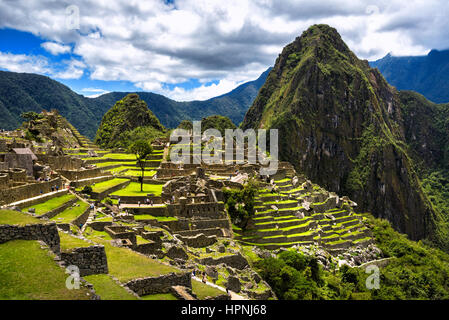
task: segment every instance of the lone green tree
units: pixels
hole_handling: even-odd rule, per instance
[[[143,183],[145,168],[145,160],[147,156],[151,154],[152,150],[151,144],[146,140],[138,140],[136,141],[130,145],[129,150],[132,153],[136,155],[136,157],[137,163],[141,170],[141,175],[139,178],[139,180],[141,184],[141,193],[143,190]]]

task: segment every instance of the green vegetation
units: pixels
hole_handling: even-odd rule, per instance
[[[246,227],[250,219],[254,216],[255,212],[254,206],[255,198],[257,191],[257,185],[255,179],[251,179],[244,185],[243,189],[223,189],[224,197],[225,207],[233,223],[244,230]]]
[[[83,247],[88,247],[94,245],[90,243],[81,239],[70,235],[64,232],[60,231],[59,233],[60,241],[60,246],[62,251],[70,251],[73,249]]]
[[[111,194],[113,196],[144,196],[147,194],[152,193],[156,195],[156,196],[160,196],[162,192],[162,189],[163,185],[161,184],[148,184],[144,183],[143,186],[143,191],[139,191],[141,190],[141,184],[137,182],[131,182],[128,186]]]
[[[158,262],[154,260],[141,255],[129,249],[119,247],[115,247],[108,243],[108,242],[95,237],[91,239],[104,245],[108,261],[109,274],[115,276],[120,282],[124,283],[133,279],[153,276],[157,276],[173,272],[178,272],[179,270],[175,268]]]
[[[16,211],[8,210],[0,210],[0,224],[18,225],[35,224],[45,223],[44,221],[40,220],[29,215],[28,214]]]
[[[70,223],[77,218],[87,210],[89,206],[86,202],[79,200],[75,203],[78,206],[71,206],[66,209],[51,219],[52,220],[57,222],[58,223]]]
[[[219,130],[223,138],[225,135],[225,130],[228,129],[235,129],[236,127],[234,123],[228,118],[224,116],[218,115],[212,115],[214,116],[209,116],[201,120],[201,131],[203,132],[207,130],[208,129],[214,129]]]
[[[97,183],[96,184],[92,186],[92,192],[101,193],[111,188],[130,180],[122,178],[115,178],[113,179]]]
[[[438,209],[445,195],[437,195],[438,190],[424,192],[420,180],[430,174],[422,175],[419,171],[422,162],[423,169],[434,169],[436,158],[447,167],[449,156],[449,108],[445,105],[437,106],[422,99],[415,94],[399,93],[390,86],[376,69],[372,69],[352,52],[335,29],[326,25],[321,24],[312,26],[283,49],[275,67],[276,72],[271,72],[241,125],[242,129],[279,129],[279,158],[292,164],[298,172],[302,172],[311,180],[323,186],[332,186],[342,194],[346,194],[359,205],[360,210],[372,212],[376,216],[383,216],[385,212],[394,212],[396,227],[408,234],[424,236],[436,243],[442,248],[449,250],[449,225],[446,212]],[[309,153],[311,139],[327,156],[323,157],[320,153]],[[336,161],[333,152],[339,153],[343,156]],[[395,116],[396,111],[404,115],[400,119]],[[405,223],[413,219],[424,223]],[[335,142],[336,150],[329,145],[329,141]],[[323,88],[318,95],[313,88]],[[433,206],[429,198],[429,194],[434,197]],[[430,189],[432,184],[428,183],[426,188]]]
[[[64,269],[60,268],[46,250],[40,248],[40,244],[36,241],[15,240],[0,244],[0,300],[84,300],[89,299],[88,290],[82,287],[78,290],[71,290],[67,289],[66,284],[67,275]]]
[[[421,242],[409,241],[406,236],[395,232],[387,221],[373,218],[370,214],[366,216],[375,236],[377,246],[383,251],[386,256],[391,258],[388,265],[380,269],[380,282],[379,289],[367,289],[365,283],[370,273],[366,273],[363,268],[352,268],[344,265],[337,271],[330,272],[323,270],[314,257],[306,256],[293,250],[281,252],[276,258],[254,260],[254,255],[246,255],[251,259],[261,275],[270,285],[280,299],[333,299],[380,299],[384,300],[399,299],[449,299],[449,255],[440,250],[428,246]]]
[[[156,294],[146,295],[141,297],[142,300],[178,300],[174,295],[170,293],[165,293],[167,294]]]
[[[12,130],[18,127],[22,121],[20,114],[26,111],[36,111],[56,109],[74,125],[83,134],[93,139],[103,116],[117,101],[124,98],[128,93],[124,92],[111,92],[95,98],[88,98],[77,94],[61,83],[41,75],[26,73],[20,73],[0,71],[0,87],[4,89],[0,98],[0,105],[4,106],[2,116],[0,120],[0,128]],[[178,102],[157,94],[149,92],[138,92],[140,97],[151,109],[164,125],[170,128],[175,128],[183,119],[196,120],[209,115],[220,114],[228,117],[236,124],[240,123],[264,82],[268,73],[268,69],[257,80],[245,83],[227,94],[204,101]]]
[[[76,198],[75,196],[69,193],[65,194],[65,195],[53,198],[42,203],[40,203],[21,210],[24,212],[29,212],[27,211],[31,208],[35,208],[35,213],[36,215],[40,215],[44,214],[61,206],[69,201],[70,201]]]
[[[151,144],[146,140],[138,140],[136,141],[130,145],[129,149],[131,153],[133,153],[136,157],[137,163],[141,170],[141,175],[139,178],[141,188],[140,190],[142,193],[143,189],[143,182],[145,170],[145,160],[147,156],[151,154],[152,150]]]
[[[95,290],[96,294],[100,296],[102,300],[137,300],[137,297],[128,292],[125,288],[121,286],[108,275],[104,274],[93,275],[85,276],[84,279],[93,285]]]
[[[115,104],[103,117],[95,139],[95,143],[104,148],[127,148],[130,142],[137,141],[133,139],[139,139],[146,134],[157,131],[164,133],[165,129],[160,123],[156,116],[152,113],[145,102],[141,100],[136,93],[128,95],[115,103]],[[140,129],[136,128],[143,127]]]
[[[198,299],[202,300],[206,298],[207,297],[214,297],[225,294],[226,293],[214,287],[208,285],[196,280],[192,279],[192,289],[193,293],[197,295]]]

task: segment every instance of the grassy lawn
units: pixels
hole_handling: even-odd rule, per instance
[[[109,153],[101,157],[96,157],[95,159],[108,159],[115,160],[113,159],[128,160],[136,160],[136,156],[133,154],[129,154],[113,153]],[[83,160],[93,159],[94,158],[83,158]]]
[[[165,294],[156,294],[141,296],[142,300],[178,300],[173,294],[169,293]]]
[[[85,211],[89,206],[90,205],[86,203],[83,201],[79,200],[75,203],[79,205],[80,206],[71,206],[56,216],[51,219],[51,220],[56,222],[59,223],[70,223],[84,213]]]
[[[161,184],[143,184],[143,192],[140,191],[140,183],[136,182],[131,182],[127,187],[117,191],[111,194],[111,195],[120,196],[144,196],[148,194],[148,193],[152,193],[156,195],[156,196],[160,196],[162,192],[162,189],[163,185]]]
[[[121,286],[112,279],[109,275],[103,274],[98,274],[96,275],[91,275],[83,277],[86,281],[91,283],[94,287],[96,294],[100,296],[102,300],[137,300],[137,297],[131,294],[127,291]]]
[[[131,166],[131,167],[135,165],[136,164],[135,160],[134,162],[105,162],[93,163],[93,165],[96,165],[98,167],[104,167],[112,165],[116,165],[120,164],[122,166]]]
[[[97,231],[91,228],[92,227],[87,227],[85,230],[83,235],[87,238],[93,241],[99,240],[95,238],[99,238],[105,240],[112,240],[112,238],[107,232],[103,231]]]
[[[44,221],[40,220],[29,215],[28,214],[16,211],[8,210],[0,210],[0,224],[18,225],[35,224],[44,223]]]
[[[65,203],[76,198],[74,195],[68,193],[62,196],[53,198],[45,202],[34,205],[24,209],[22,209],[23,212],[27,212],[29,208],[34,208],[37,215],[41,215],[44,214],[61,206]]]
[[[119,279],[120,282],[124,283],[133,279],[147,277],[159,276],[173,272],[179,272],[179,269],[166,265],[160,263],[154,260],[141,255],[128,249],[119,247],[114,247],[106,241],[96,238],[91,238],[96,242],[103,244],[105,247],[108,263],[109,273]]]
[[[141,176],[141,170],[127,170],[127,171],[122,173],[122,175],[137,177],[137,176]],[[151,177],[155,175],[156,173],[156,171],[154,170],[145,170],[144,177]]]
[[[146,220],[155,219],[160,222],[171,221],[176,221],[179,219],[175,217],[153,216],[149,214],[143,214],[141,215],[135,215],[134,218],[136,221],[141,220]]]
[[[60,241],[60,246],[62,251],[69,251],[76,248],[83,247],[88,247],[94,245],[90,243],[78,238],[72,236],[64,232],[59,231]]]
[[[74,300],[89,299],[88,293],[87,289],[81,287],[79,290],[70,290],[66,288],[66,281],[68,274],[61,268],[56,263],[46,250],[41,249],[39,244],[35,241],[15,240],[0,244],[0,300]]]
[[[192,279],[192,291],[197,295],[198,299],[202,300],[209,296],[213,297],[224,294],[226,293],[218,289],[205,284],[199,281]]]
[[[128,181],[128,179],[118,178],[114,178],[116,179],[113,179],[97,183],[94,185],[92,185],[92,191],[98,193],[104,192],[105,191],[124,182]]]

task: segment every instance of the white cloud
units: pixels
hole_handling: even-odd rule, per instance
[[[14,72],[22,72],[31,73],[46,74],[50,72],[47,59],[45,57],[37,56],[29,56],[22,54],[15,54],[0,52],[0,68],[3,69]]]
[[[71,48],[69,45],[65,45],[53,42],[45,42],[40,45],[45,49],[45,50],[49,52],[53,55],[57,55],[71,52]]]
[[[239,0],[221,1],[199,0],[175,0],[174,4],[165,5],[163,1],[118,0],[114,1],[74,0],[69,3],[79,8],[79,30],[67,29],[66,3],[51,0],[33,1],[0,1],[0,27],[7,27],[31,32],[45,39],[44,48],[53,54],[69,52],[72,47],[77,62],[67,62],[64,71],[52,72],[60,77],[80,77],[87,68],[93,80],[126,80],[132,82],[142,89],[165,94],[178,100],[205,99],[221,93],[232,85],[254,79],[273,63],[284,46],[292,41],[312,24],[326,23],[336,28],[353,51],[363,59],[378,59],[389,52],[398,55],[426,54],[431,48],[444,49],[449,47],[449,2],[441,0],[418,1],[384,0],[325,0],[321,1],[299,0]],[[50,67],[43,61],[23,57],[23,65],[14,64],[15,68],[32,72]],[[179,84],[196,78],[203,84],[190,91],[177,87],[168,91],[164,83]],[[204,85],[211,81],[219,81],[216,85]]]
[[[43,56],[39,56],[19,54],[14,54],[2,52],[0,50],[0,69],[2,69],[13,72],[34,73],[51,76],[58,79],[78,79],[83,75],[85,66],[83,62],[73,59],[68,61],[64,61],[60,64],[51,64],[47,58]]]
[[[84,88],[80,90],[83,92],[92,93],[94,94],[89,94],[85,95],[86,97],[91,98],[95,98],[102,95],[111,92],[100,88]]]
[[[78,60],[73,59],[69,61],[64,61],[62,62],[66,64],[66,69],[59,71],[53,72],[53,74],[52,74],[55,78],[64,79],[78,79],[82,77],[84,73],[84,69],[86,66],[84,63]]]

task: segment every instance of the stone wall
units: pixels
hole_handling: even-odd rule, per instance
[[[63,211],[71,206],[78,201],[78,198],[74,197],[76,198],[70,200],[58,207],[52,210],[47,212],[40,216],[39,217],[39,218],[43,218],[44,217],[48,219],[51,219]]]
[[[8,148],[7,145],[6,140],[2,139],[0,139],[0,152],[8,152]]]
[[[23,168],[25,169],[27,174],[31,176],[32,174],[33,176],[33,164],[32,155],[30,154],[23,154],[7,153],[4,158],[6,163],[8,164],[8,168]]]
[[[69,252],[61,252],[60,256],[62,260],[66,262],[67,265],[74,265],[78,267],[80,271],[80,276],[85,276],[95,274],[108,274],[108,267],[106,254],[105,249],[103,245],[93,245],[95,246],[75,248]]]
[[[21,209],[29,207],[39,203],[45,202],[53,198],[62,196],[68,193],[68,191],[67,189],[63,189],[58,192],[51,193],[41,197],[42,198],[31,199],[24,201],[17,205],[18,208]]]
[[[230,224],[228,219],[215,219],[211,220],[192,220],[192,227],[196,229],[208,229],[216,227],[229,229],[230,228]]]
[[[175,234],[177,234],[186,237],[190,237],[195,236],[199,234],[203,234],[206,236],[211,236],[224,237],[223,229],[219,228],[208,228],[210,229],[192,230],[184,230],[175,232]]]
[[[133,251],[134,250],[143,254],[144,254],[148,255],[157,253],[161,248],[162,246],[160,241],[158,242],[153,241],[146,243],[138,244],[133,247]]]
[[[49,193],[51,192],[51,186],[57,186],[62,190],[62,182],[60,178],[58,178],[45,182],[38,182],[19,186],[4,190],[0,194],[0,205],[3,205],[38,196],[42,194]]]
[[[207,236],[203,234],[205,233],[201,233],[199,234],[191,237],[187,237],[179,235],[176,237],[180,240],[186,245],[190,247],[200,248],[209,246],[217,242],[217,237],[215,236]]]
[[[104,172],[105,176],[88,179],[81,181],[72,181],[70,182],[70,186],[76,188],[83,187],[87,185],[92,185],[93,183],[97,183],[109,180],[112,176],[108,174],[110,173]]]
[[[103,229],[114,239],[129,239],[134,246],[136,243],[136,235],[134,231],[130,231],[127,227],[121,226],[107,226]]]
[[[249,266],[247,261],[239,252],[238,254],[225,256],[215,259],[211,257],[200,259],[196,259],[200,264],[209,265],[217,265],[222,264],[222,263],[234,268],[241,270]]]
[[[190,271],[185,273],[172,273],[165,275],[157,277],[151,277],[136,279],[132,280],[125,284],[125,285],[140,296],[145,295],[161,293],[167,293],[171,292],[171,286],[183,286],[188,288],[192,288],[191,281],[191,275]]]
[[[38,161],[44,163],[48,165],[54,170],[76,170],[80,169],[84,162],[83,160],[69,156],[51,156],[43,154],[37,154]]]
[[[58,172],[59,173],[65,177],[70,180],[76,180],[87,179],[101,176],[105,175],[103,172],[103,168],[92,168],[94,169],[76,170],[57,170]]]
[[[89,226],[93,229],[97,231],[104,231],[104,228],[112,225],[112,221],[93,221],[88,224],[88,226]]]
[[[0,225],[0,243],[2,243],[13,240],[41,240],[47,244],[53,252],[58,253],[60,252],[60,240],[56,223],[52,222],[48,222],[50,223],[27,225],[23,226],[11,225]]]
[[[83,213],[74,220],[73,219],[72,224],[77,226],[82,225],[84,225],[87,221],[91,212],[91,210],[89,206]]]
[[[5,189],[9,187],[9,175],[5,173],[0,173],[0,189]]]

